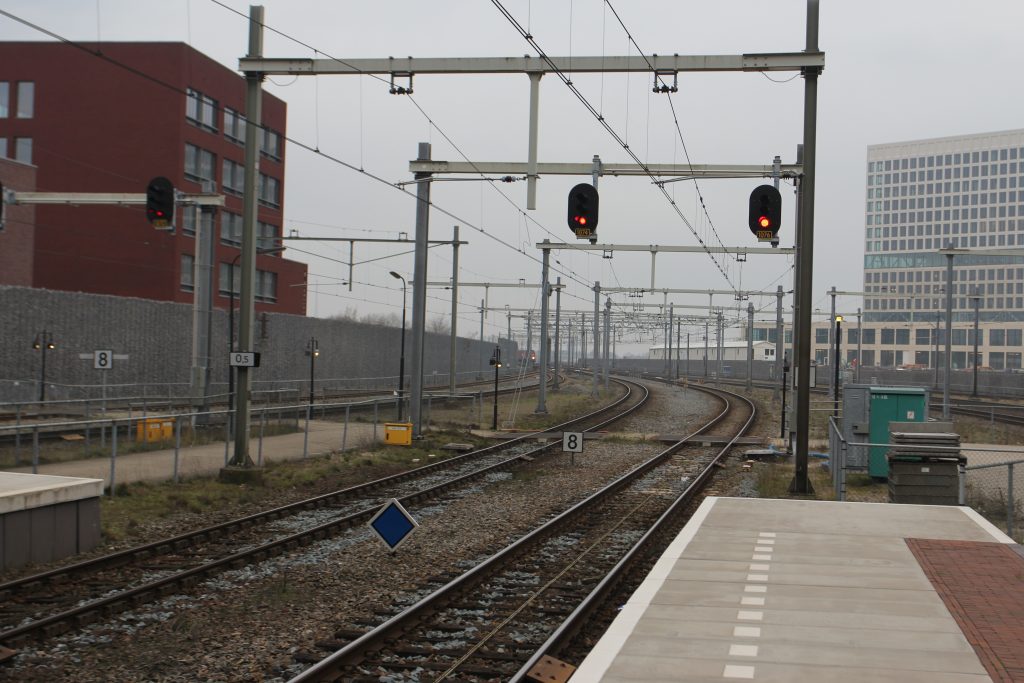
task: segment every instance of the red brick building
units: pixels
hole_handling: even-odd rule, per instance
[[[32,287],[35,237],[35,207],[30,205],[4,206],[4,228],[0,235],[0,284],[28,287]],[[0,184],[7,190],[24,192],[35,191],[36,170],[34,166],[0,157]]]
[[[182,43],[91,43],[80,47],[55,42],[0,42],[0,155],[35,167],[35,188],[42,192],[143,193],[150,178],[165,175],[183,193],[214,192],[226,195],[225,208],[201,213],[202,226],[215,234],[214,279],[215,307],[227,308],[233,271],[236,295],[241,269],[232,266],[240,252],[245,124],[245,81],[240,75]],[[194,297],[195,213],[188,207],[177,207],[174,231],[154,231],[145,218],[144,207],[88,206],[36,206],[29,275],[32,287],[188,302]],[[263,98],[257,235],[263,248],[279,245],[283,220],[286,103],[266,93]],[[306,311],[306,287],[306,265],[274,253],[257,256],[256,309],[304,315]],[[26,284],[22,270],[14,282],[6,268],[0,268],[0,284]]]

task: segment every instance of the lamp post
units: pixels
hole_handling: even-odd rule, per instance
[[[979,334],[979,311],[981,296],[978,294],[976,289],[974,294],[970,297],[974,306],[974,323],[973,356],[972,360],[973,368],[973,383],[972,396],[977,398],[978,392],[978,356]]]
[[[52,334],[44,329],[41,333],[37,334],[33,343],[33,349],[41,351],[40,382],[40,389],[39,400],[42,404],[45,400],[46,362],[46,357],[47,351],[55,349]]]
[[[838,419],[840,391],[839,379],[840,373],[840,353],[842,316],[835,316],[835,327],[834,334],[835,338],[834,351],[834,378],[833,385],[834,389],[833,394],[834,401],[833,412],[833,417]]]
[[[307,351],[310,357],[310,375],[309,398],[308,402],[311,410],[314,403],[314,386],[315,360],[319,353],[318,342],[315,337],[311,337]]]
[[[498,407],[498,396],[499,374],[499,369],[502,365],[501,360],[501,350],[499,345],[496,345],[492,356],[490,360],[490,365],[494,366],[495,370],[494,379],[494,393],[493,408],[492,431],[497,431]]]
[[[404,385],[405,345],[406,321],[406,306],[407,282],[403,276],[394,271],[390,271],[390,275],[395,278],[401,280],[402,284],[403,294],[402,322],[400,356],[400,363],[398,389],[397,412],[397,419],[401,423],[402,415],[402,405]]]

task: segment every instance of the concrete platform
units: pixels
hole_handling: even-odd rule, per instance
[[[0,472],[0,569],[14,569],[30,563],[48,562],[92,549],[100,540],[99,498],[103,492],[103,480],[6,472]]]
[[[908,539],[936,539],[1005,552],[1010,558],[1021,559],[1007,549],[1013,542],[970,508],[769,499],[708,498],[666,551],[573,676],[571,683],[753,680],[762,681],[980,683],[990,681],[991,664],[979,657],[978,639],[959,608],[955,618],[930,579],[934,573],[923,569]],[[1009,644],[1011,651],[1024,652],[1024,631],[1009,631],[1019,642]]]

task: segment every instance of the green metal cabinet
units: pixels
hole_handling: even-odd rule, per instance
[[[927,412],[927,392],[925,388],[911,387],[870,387],[870,410],[869,437],[871,443],[880,444],[888,443],[890,438],[889,429],[890,422],[922,422],[926,420]],[[871,477],[887,478],[889,473],[886,456],[888,448],[884,446],[871,446],[868,471]]]

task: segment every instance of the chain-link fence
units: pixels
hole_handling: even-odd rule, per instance
[[[966,503],[1018,542],[1024,541],[1024,459],[1018,459],[980,464],[971,464],[966,467]],[[989,459],[996,454],[988,453],[981,457],[975,456],[970,457],[970,463],[976,463],[982,459]]]

